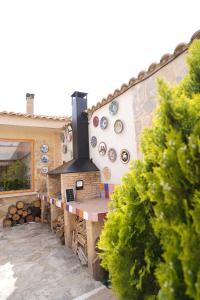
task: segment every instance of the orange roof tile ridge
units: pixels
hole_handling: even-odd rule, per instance
[[[33,119],[43,119],[47,120],[64,121],[70,121],[70,118],[66,116],[53,116],[39,115],[19,113],[13,112],[1,111],[0,114],[1,115],[13,116],[20,117],[28,118]]]
[[[117,97],[121,95],[129,89],[135,85],[146,79],[151,76],[166,65],[172,61],[178,56],[187,50],[190,45],[193,41],[195,39],[200,39],[200,30],[197,30],[192,36],[189,42],[190,43],[181,43],[176,46],[172,55],[168,53],[163,55],[161,58],[159,63],[152,63],[149,67],[147,71],[140,71],[136,79],[134,77],[129,80],[128,84],[122,84],[121,88],[114,91],[113,94],[109,94],[106,98],[104,98],[99,102],[95,105],[94,104],[91,108],[87,109],[87,111],[90,116],[97,110],[103,106],[107,104]]]

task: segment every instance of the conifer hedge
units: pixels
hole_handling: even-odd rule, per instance
[[[149,299],[172,300],[179,300],[200,299],[200,41],[195,40],[190,47],[187,59],[189,71],[185,78],[175,87],[170,87],[163,80],[158,80],[159,105],[155,113],[152,126],[143,132],[141,146],[143,157],[142,161],[134,161],[129,172],[123,179],[123,183],[116,190],[111,202],[109,214],[100,238],[99,247],[101,251],[102,265],[109,271],[112,287],[120,299],[143,300]]]

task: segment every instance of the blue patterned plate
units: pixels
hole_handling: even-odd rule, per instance
[[[48,156],[46,155],[42,155],[41,160],[41,162],[46,163],[48,163]]]
[[[108,124],[108,119],[106,117],[102,117],[100,121],[100,128],[104,130],[105,129],[107,128]]]
[[[109,106],[109,111],[111,115],[115,115],[117,113],[119,106],[118,102],[116,101],[112,101]]]
[[[97,143],[97,138],[94,136],[92,136],[91,141],[91,145],[93,148],[96,147]]]
[[[41,152],[46,153],[47,153],[49,149],[48,145],[43,144],[40,149],[41,149]]]

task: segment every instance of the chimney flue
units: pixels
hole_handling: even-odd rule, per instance
[[[87,108],[87,93],[83,93],[77,91],[72,94],[72,118],[73,140],[73,158],[76,159],[89,159],[89,153],[88,134],[88,117],[86,112],[85,111]]]
[[[26,93],[26,113],[32,115],[34,114],[34,94]]]
[[[73,159],[67,162],[53,170],[52,170],[47,173],[53,175],[58,174],[72,173],[89,172],[99,172],[99,170],[89,157],[89,152],[88,129],[88,116],[86,111],[87,107],[87,93],[86,93],[76,91],[71,95],[72,99],[72,122],[73,144]]]

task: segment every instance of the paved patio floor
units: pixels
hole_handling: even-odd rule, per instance
[[[6,229],[0,232],[0,300],[56,300],[85,299],[113,299],[109,291],[103,287],[101,283],[92,279],[86,268],[81,266],[78,259],[71,250],[61,245],[55,236],[50,230],[48,226],[40,223],[33,223],[14,227],[10,229]],[[105,296],[97,296],[101,294]]]

